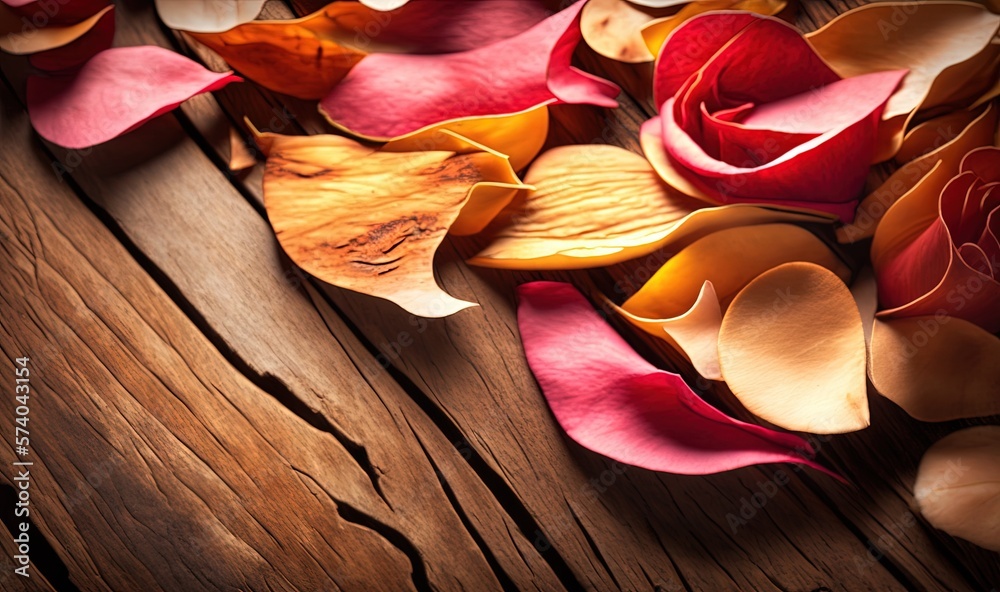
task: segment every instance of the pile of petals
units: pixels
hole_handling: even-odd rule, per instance
[[[785,0],[578,0],[554,12],[544,0],[340,0],[294,20],[261,18],[264,0],[155,0],[160,20],[211,51],[255,85],[312,103],[329,125],[324,133],[294,137],[246,126],[264,155],[263,201],[279,244],[293,261],[321,281],[392,302],[416,316],[445,317],[475,305],[447,294],[435,280],[434,255],[448,235],[481,235],[481,250],[469,262],[485,267],[542,271],[604,267],[628,289],[592,298],[636,334],[663,341],[707,380],[724,382],[749,414],[787,431],[826,434],[852,432],[869,426],[868,384],[920,421],[938,421],[1000,414],[1000,149],[997,136],[1000,87],[1000,17],[982,4],[953,0],[874,3],[848,11],[807,35],[785,21],[795,5]],[[518,319],[526,356],[558,423],[579,444],[625,463],[680,474],[704,474],[769,462],[794,462],[828,472],[801,436],[734,420],[702,400],[681,378],[648,364],[567,284],[536,282],[521,286]],[[57,14],[42,13],[52,2],[0,0],[0,50],[31,57],[25,96],[33,125],[43,138],[67,148],[84,148],[115,138],[192,97],[242,79],[158,47],[114,47],[114,11],[105,0],[62,0]],[[578,68],[581,42],[606,59],[652,64],[647,93],[656,112],[637,132],[642,154],[605,144],[559,146],[546,151],[551,107],[562,104],[616,108],[619,86]],[[969,518],[980,493],[935,478],[950,455],[968,453],[983,459],[967,482],[996,481],[998,438],[995,429],[946,438],[927,455],[917,482],[918,501],[931,522],[982,545],[997,549],[997,528]]]

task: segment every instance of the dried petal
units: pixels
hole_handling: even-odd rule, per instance
[[[919,466],[914,487],[914,497],[921,513],[934,527],[993,551],[1000,551],[1000,426],[977,426],[953,433],[934,444],[925,454]]]
[[[570,65],[571,55],[579,39],[578,16],[584,2],[578,2],[518,35],[491,45],[464,52],[437,56],[417,55],[374,54],[363,60],[320,102],[320,110],[336,127],[369,139],[384,140],[404,135],[428,126],[462,118],[518,113],[540,105],[559,103],[577,103],[613,107],[617,105],[613,98],[620,91],[612,83],[579,71]],[[399,100],[401,87],[406,89],[405,100]]]
[[[986,88],[974,88],[968,83],[979,75],[984,63],[975,58],[984,51],[990,51],[990,44],[1000,25],[1000,17],[979,6],[966,2],[939,1],[935,2],[881,2],[862,6],[844,13],[806,37],[813,47],[841,76],[850,77],[878,71],[905,68],[910,71],[900,87],[887,103],[880,132],[880,142],[874,158],[875,162],[888,159],[898,150],[908,121],[918,109],[926,109],[954,101],[954,89],[961,89],[971,97],[979,96]],[[993,83],[996,78],[988,78],[987,83]]]
[[[30,76],[27,85],[27,102],[32,124],[41,136],[52,142],[68,148],[83,148],[107,141],[140,125],[150,119],[173,109],[194,95],[215,90],[241,78],[232,74],[211,72],[190,59],[160,47],[140,46],[115,48],[101,52],[84,64],[78,71],[48,76]]]
[[[648,50],[641,33],[644,26],[669,12],[662,9],[644,7],[626,0],[589,0],[582,11],[580,25],[583,38],[590,47],[603,56],[627,63],[639,63],[653,61],[655,55]]]
[[[436,283],[433,271],[433,255],[446,234],[464,214],[467,228],[485,224],[484,219],[496,214],[521,186],[504,156],[459,138],[463,151],[401,151],[391,144],[375,150],[339,136],[327,135],[296,137],[260,133],[258,142],[268,156],[264,179],[264,200],[270,222],[286,254],[307,272],[334,285],[390,300],[413,314],[429,317],[444,317],[475,304],[449,297]]]
[[[87,31],[82,35],[66,45],[31,55],[29,59],[30,64],[37,69],[51,72],[76,68],[100,52],[112,47],[115,30],[115,14],[110,5],[107,9],[98,14],[98,21]]]
[[[155,0],[155,5],[161,20],[170,28],[192,32],[211,33],[226,31],[236,26],[254,20],[261,11],[267,0]]]
[[[976,117],[956,135],[951,124],[939,124],[934,127],[935,138],[930,144],[942,142],[939,147],[903,165],[880,186],[861,201],[854,221],[837,229],[838,240],[843,243],[853,242],[872,237],[881,220],[895,203],[903,200],[927,203],[933,208],[941,191],[953,175],[965,154],[976,147],[992,144],[998,120],[997,109],[992,103],[983,108],[970,112]],[[918,133],[918,128],[914,128],[914,133]]]
[[[113,6],[107,6],[83,20],[71,24],[46,26],[38,28],[22,17],[18,12],[4,4],[0,3],[0,50],[17,55],[33,54],[66,46],[85,35],[107,16],[113,24]]]
[[[518,322],[527,359],[558,422],[572,439],[589,449],[618,461],[652,470],[684,474],[709,474],[761,463],[792,462],[804,464],[829,473],[826,469],[801,455],[813,452],[803,439],[739,421],[729,417],[704,402],[676,375],[656,368],[642,358],[599,317],[583,297],[567,283],[535,282],[519,286]]]
[[[938,315],[897,319],[876,320],[872,343],[870,378],[877,391],[900,406],[913,417],[922,421],[943,421],[1000,414],[1000,369],[996,362],[1000,357],[1000,339],[972,323],[942,314]]]
[[[719,352],[723,376],[737,398],[754,414],[778,426],[797,431],[828,434],[857,431],[870,425],[866,389],[866,353],[862,321],[853,297],[841,278],[824,268],[810,263],[786,263],[759,276],[737,295],[723,319],[719,340]]]
[[[744,11],[767,15],[776,15],[785,9],[787,5],[786,0],[703,0],[689,3],[679,10],[676,14],[650,21],[641,31],[643,41],[651,57],[660,55],[662,47],[671,33],[688,20],[704,12],[725,10]]]
[[[502,227],[497,229],[491,244],[469,261],[474,264],[489,267],[520,269],[565,269],[595,267],[623,261],[651,253],[668,245],[692,240],[722,228],[782,221],[805,221],[820,222],[829,220],[817,215],[748,205],[707,208],[664,185],[644,159],[624,149],[606,145],[562,146],[548,151],[536,160],[525,177],[525,183],[533,187]]]

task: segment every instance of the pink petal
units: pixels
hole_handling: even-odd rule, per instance
[[[66,70],[79,66],[100,52],[111,48],[115,31],[115,10],[110,10],[85,34],[67,45],[31,55],[29,61],[32,66],[41,70],[50,71]]]
[[[111,48],[96,55],[77,71],[58,75],[28,77],[27,100],[31,121],[38,133],[51,142],[70,148],[82,148],[105,142],[134,128],[152,118],[171,110],[194,95],[215,90],[241,78],[232,74],[211,72],[195,62],[166,49],[150,46]]]
[[[370,37],[378,43],[408,49],[408,53],[425,53],[430,54],[468,51],[515,36],[542,21],[552,14],[540,0],[414,0],[376,20],[377,26],[364,26],[352,40],[356,43]]]
[[[614,84],[575,69],[570,64],[572,54],[580,38],[579,13],[583,5],[581,1],[539,23],[521,34],[490,45],[459,53],[439,55],[374,54],[366,57],[321,101],[320,108],[333,123],[361,135],[378,138],[392,138],[441,122],[464,117],[510,114],[548,103],[579,103],[610,107],[618,106],[613,98],[620,91]]]
[[[655,368],[632,350],[620,336],[602,320],[578,291],[566,283],[534,282],[519,286],[519,327],[527,359],[558,422],[573,440],[589,449],[619,461],[652,470],[684,474],[709,474],[761,463],[790,462],[808,465],[824,472],[834,474],[801,454],[813,454],[808,442],[794,435],[778,432],[732,419],[701,400],[677,375]]]

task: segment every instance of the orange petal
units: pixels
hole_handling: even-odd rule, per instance
[[[663,16],[667,11],[663,9],[646,7],[624,0],[589,0],[582,12],[580,25],[583,38],[590,47],[603,56],[627,63],[652,62],[656,53],[650,53],[643,38],[642,31],[644,26]]]
[[[210,33],[221,32],[255,19],[262,9],[267,0],[155,0],[155,5],[161,20],[170,28],[189,32]]]
[[[776,15],[787,7],[787,1],[783,0],[706,0],[689,3],[674,15],[660,18],[649,22],[640,32],[648,52],[652,56],[658,55],[666,39],[674,30],[688,19],[705,12],[716,10],[742,10],[767,15]]]
[[[792,430],[828,434],[855,431],[870,425],[866,392],[864,335],[860,316],[851,294],[842,280],[829,270],[813,264],[797,262],[782,265],[759,276],[737,295],[723,319],[719,340],[719,350],[722,374],[735,395],[751,412],[774,424]]]
[[[781,221],[826,221],[823,216],[750,205],[709,208],[670,189],[659,180],[656,173],[642,157],[621,148],[604,145],[577,145],[556,148],[543,154],[528,171],[524,181],[533,188],[494,236],[494,241],[469,262],[481,266],[514,269],[565,269],[597,267],[627,260],[650,253],[671,244],[694,239],[721,228]]]
[[[841,76],[848,77],[879,71],[905,68],[911,70],[900,87],[890,99],[883,114],[880,149],[875,158],[876,163],[890,158],[899,148],[906,125],[915,111],[945,104],[952,98],[954,89],[963,86],[978,75],[983,65],[976,57],[984,51],[990,51],[990,44],[1000,25],[1000,16],[992,14],[981,6],[965,2],[949,1],[930,2],[881,2],[862,6],[844,13],[807,37],[815,49]]]
[[[507,197],[521,187],[505,156],[484,150],[470,141],[463,152],[448,151],[394,152],[392,145],[375,150],[339,136],[327,135],[296,137],[259,133],[259,144],[268,156],[264,179],[264,198],[268,216],[281,245],[291,259],[312,275],[338,286],[390,300],[411,313],[427,317],[443,317],[475,304],[449,297],[435,282],[432,259],[438,246],[468,204],[482,202],[481,191],[496,199],[498,187],[507,188]],[[485,206],[479,205],[473,217],[480,215]]]
[[[889,227],[910,226],[910,214],[901,213],[911,210],[909,206],[900,205],[900,210],[890,215],[890,209],[894,210],[897,203],[919,202],[923,204],[919,209],[928,215],[936,215],[937,200],[943,187],[957,171],[962,158],[966,153],[974,148],[992,144],[998,120],[997,108],[992,103],[974,112],[975,118],[953,138],[932,151],[905,164],[895,172],[878,188],[861,201],[854,221],[837,229],[838,240],[842,243],[849,243],[872,237],[883,218],[887,219]],[[935,129],[934,135],[945,140],[953,135],[954,127]]]
[[[25,24],[27,18],[22,16],[0,1],[0,50],[8,53],[20,55],[31,54],[62,47],[78,39],[97,25],[105,14],[113,10],[113,6],[107,6],[91,16],[75,24],[43,27],[39,28]]]
[[[942,315],[898,319],[876,320],[872,343],[871,381],[878,392],[897,404],[915,418],[924,421],[943,421],[1000,414],[1000,367],[996,362],[1000,357],[1000,339],[966,320]]]
[[[953,433],[934,444],[925,454],[919,466],[914,487],[914,497],[920,512],[934,527],[993,551],[1000,551],[1000,426],[977,426]]]
[[[228,164],[229,171],[241,171],[256,165],[256,158],[247,145],[242,135],[234,128],[230,127],[230,156]]]
[[[215,51],[235,69],[266,88],[303,99],[320,99],[356,65],[368,52],[345,43],[342,22],[364,19],[373,10],[353,2],[335,2],[315,13],[298,19],[270,21],[252,21],[218,33],[189,33],[192,37]]]

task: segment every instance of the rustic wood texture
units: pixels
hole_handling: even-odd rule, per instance
[[[4,58],[0,156],[0,344],[8,377],[16,355],[32,356],[35,396],[32,401],[34,526],[47,545],[33,548],[32,580],[6,576],[13,546],[5,535],[0,589],[161,590],[585,589],[604,590],[989,590],[1000,586],[998,558],[925,525],[909,508],[915,466],[928,444],[964,423],[921,425],[873,393],[871,430],[817,441],[822,459],[844,473],[854,485],[785,466],[762,466],[706,477],[664,475],[615,464],[570,442],[556,426],[519,350],[513,288],[527,279],[561,279],[620,298],[635,290],[664,260],[660,253],[607,270],[571,273],[512,273],[469,267],[462,261],[476,252],[478,239],[447,239],[436,258],[441,282],[450,294],[482,305],[446,319],[422,320],[386,302],[319,283],[299,271],[282,253],[261,209],[261,164],[239,174],[226,171],[231,128],[241,132],[244,114],[263,130],[291,134],[329,132],[312,105],[246,83],[201,96],[130,134],[91,150],[67,151],[43,144],[31,133],[22,104],[24,60]],[[649,67],[620,65],[580,48],[582,65],[621,82],[627,92],[615,112],[573,107],[555,109],[550,144],[602,142],[637,150],[636,129],[649,115]],[[211,52],[159,25],[150,1],[118,1],[118,45],[156,44],[185,52],[218,70],[225,67]],[[665,367],[677,368],[710,400],[742,418],[749,418],[725,389],[699,379],[675,353],[617,323],[641,352]],[[857,3],[810,1],[796,17],[804,29],[814,28]],[[270,0],[264,14],[277,19],[305,13],[321,2]],[[13,498],[12,443],[4,438],[0,503]],[[775,485],[767,503],[735,530],[730,523],[752,496]],[[0,420],[13,431],[13,406],[4,404]]]

